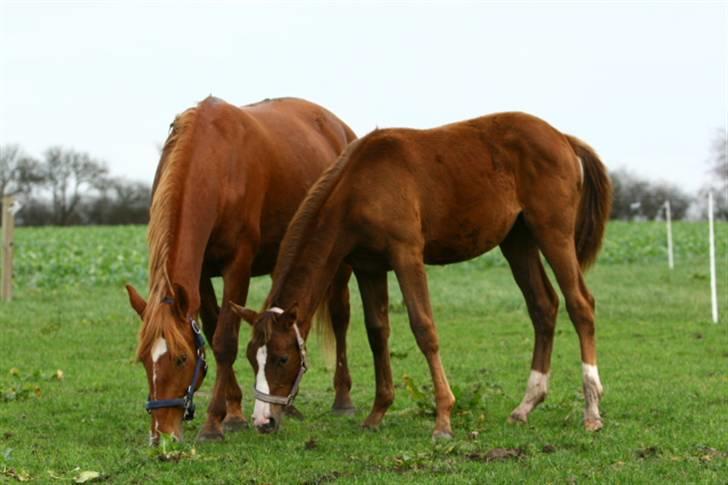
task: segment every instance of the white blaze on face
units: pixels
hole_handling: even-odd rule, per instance
[[[265,365],[267,358],[267,348],[265,344],[257,349],[256,358],[258,368],[256,378],[256,389],[262,393],[269,394],[270,391],[265,374]],[[263,426],[269,422],[270,414],[270,404],[263,402],[256,399],[254,407],[253,420],[255,426]]]
[[[157,369],[157,362],[163,355],[167,353],[168,349],[166,341],[164,338],[160,337],[154,343],[151,350],[151,356],[153,364],[153,380],[152,378],[153,385],[152,394],[153,398],[156,398],[156,391]]]
[[[167,353],[168,349],[166,341],[164,338],[160,337],[155,342],[152,347],[151,352],[152,360],[155,364],[161,356]]]

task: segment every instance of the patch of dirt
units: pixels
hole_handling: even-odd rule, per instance
[[[637,450],[636,449],[635,454],[638,459],[647,459],[654,458],[660,455],[660,449],[654,446],[646,448]]]
[[[302,485],[317,485],[337,481],[340,477],[344,476],[344,472],[334,471],[319,476],[307,481],[303,482],[302,481]]]
[[[486,462],[501,461],[520,459],[526,456],[526,451],[521,448],[495,448],[485,453],[471,453],[465,456],[474,461],[482,461]]]
[[[712,461],[716,459],[728,459],[728,452],[724,452],[710,447],[702,447],[697,450],[699,458],[702,463],[707,463]]]
[[[304,447],[305,450],[313,450],[317,448],[318,446],[317,441],[312,438],[305,442]]]
[[[557,449],[555,445],[550,444],[546,444],[542,449],[542,452],[548,454],[553,453],[558,450]]]

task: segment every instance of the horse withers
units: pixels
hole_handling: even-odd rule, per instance
[[[151,442],[157,442],[161,433],[170,433],[181,440],[183,420],[194,416],[193,396],[205,376],[205,342],[200,333],[201,327],[214,353],[217,370],[206,421],[200,433],[200,439],[222,439],[224,432],[247,427],[241,401],[242,394],[232,367],[237,355],[240,318],[231,311],[231,304],[245,305],[251,276],[268,274],[274,266],[280,242],[289,222],[310,186],[356,136],[349,127],[334,115],[317,104],[294,98],[268,100],[239,108],[211,96],[178,116],[173,122],[155,176],[148,234],[150,256],[148,302],[133,287],[127,286],[130,303],[143,320],[137,355],[144,365],[149,386],[147,409],[151,415]],[[343,275],[328,293],[328,309],[336,323],[337,361],[335,409],[346,410],[352,408],[349,392],[351,384],[346,361],[345,336],[349,315],[347,282],[351,273],[342,268]],[[219,308],[211,278],[219,275],[223,280],[223,306]]]
[[[317,181],[296,213],[285,236],[273,275],[273,284],[263,313],[233,308],[255,327],[247,354],[259,356],[255,372],[261,396],[269,401],[268,416],[256,416],[256,421],[281,423],[282,404],[294,398],[305,362],[298,336],[307,337],[312,315],[342,261],[353,266],[362,299],[369,342],[374,359],[376,388],[373,406],[363,425],[377,427],[394,398],[388,339],[389,335],[387,271],[394,270],[403,295],[412,331],[430,369],[436,404],[435,438],[452,436],[450,416],[455,400],[440,358],[440,345],[429,298],[425,264],[448,264],[471,259],[499,245],[526,300],[535,333],[535,346],[524,401],[510,414],[513,421],[526,421],[529,413],[546,397],[558,300],[541,263],[540,253],[550,264],[565,298],[567,309],[580,339],[586,407],[583,423],[588,431],[602,428],[599,404],[602,391],[596,359],[594,300],[584,281],[583,271],[597,258],[611,206],[611,185],[605,168],[594,151],[582,141],[560,132],[542,120],[524,113],[500,113],[427,130],[379,129],[351,144],[337,162]]]

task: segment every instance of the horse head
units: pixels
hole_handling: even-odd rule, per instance
[[[161,434],[169,434],[181,441],[183,436],[182,429],[182,422],[193,418],[195,409],[193,401],[193,393],[201,386],[207,371],[204,350],[204,340],[196,321],[187,315],[187,297],[182,287],[175,287],[175,297],[166,296],[158,301],[148,304],[131,285],[127,285],[130,303],[143,322],[137,356],[145,368],[149,388],[148,399],[145,407],[151,416],[150,433],[150,444],[158,444]]]
[[[232,304],[233,311],[251,325],[253,330],[246,354],[255,374],[255,403],[253,417],[254,425],[259,432],[266,433],[277,431],[283,418],[285,408],[291,405],[297,393],[299,384],[308,366],[304,342],[296,320],[296,308],[285,310],[275,307],[261,313]]]

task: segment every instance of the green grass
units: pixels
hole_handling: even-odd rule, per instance
[[[229,435],[223,443],[195,444],[193,439],[201,426],[213,379],[207,379],[198,398],[198,418],[185,425],[186,442],[165,456],[147,447],[148,419],[142,408],[147,389],[143,368],[132,359],[140,322],[128,305],[121,283],[130,280],[144,288],[145,263],[144,228],[19,229],[16,300],[0,307],[0,480],[70,481],[89,470],[112,483],[353,483],[442,483],[687,482],[724,483],[728,478],[728,277],[728,223],[718,225],[720,287],[723,324],[711,324],[705,224],[675,224],[676,268],[670,273],[665,262],[663,226],[656,224],[611,224],[603,256],[587,278],[598,304],[599,366],[606,393],[602,405],[606,428],[593,435],[582,430],[581,370],[576,333],[561,310],[553,358],[551,394],[525,426],[508,425],[505,419],[522,397],[528,375],[533,339],[525,305],[498,251],[470,263],[430,269],[430,285],[446,371],[462,405],[453,416],[454,441],[431,442],[433,418],[426,413],[430,403],[409,392],[406,382],[429,393],[429,373],[409,329],[394,279],[390,276],[393,368],[397,397],[379,432],[365,431],[359,427],[373,399],[373,373],[356,286],[352,283],[352,318],[349,351],[357,416],[336,418],[327,413],[333,399],[332,374],[314,338],[309,344],[313,367],[305,378],[296,404],[307,417],[303,422],[287,420],[279,434],[265,437],[250,431]],[[235,365],[245,394],[246,413],[251,412],[252,373],[244,359]],[[486,462],[486,453],[495,448],[519,449],[521,457]],[[250,305],[259,306],[268,290],[268,277],[254,281]],[[248,332],[240,331],[245,346]]]

